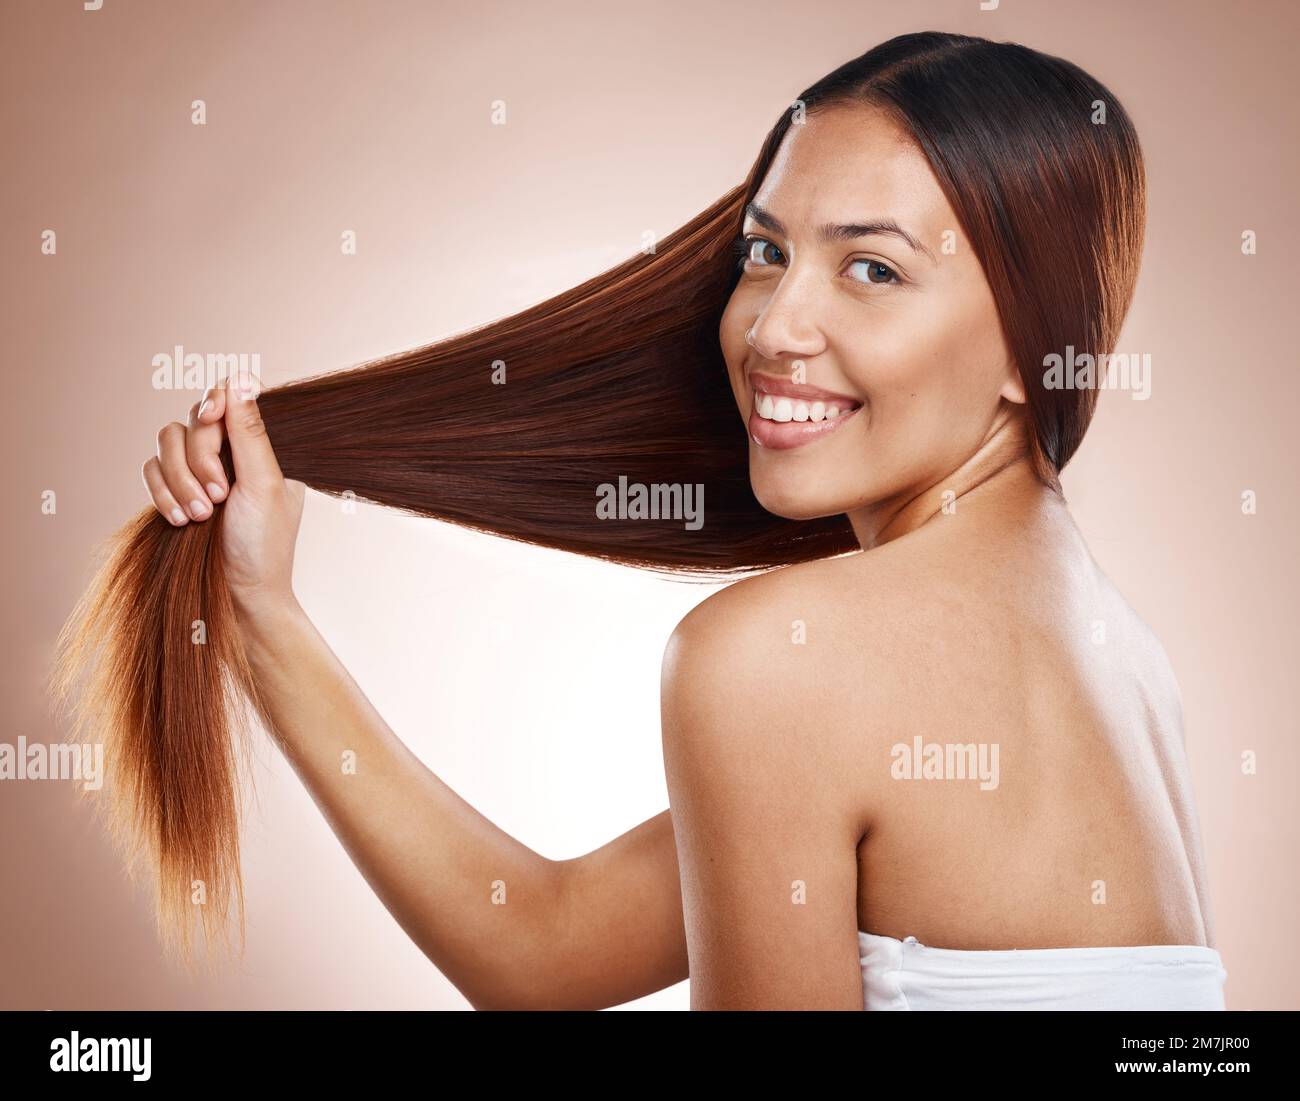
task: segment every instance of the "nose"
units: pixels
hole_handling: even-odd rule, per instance
[[[791,282],[791,272],[786,272],[781,283],[763,308],[746,334],[746,341],[765,359],[778,362],[784,358],[806,358],[819,354],[825,347],[824,337],[812,320],[813,312],[805,296],[797,296]]]

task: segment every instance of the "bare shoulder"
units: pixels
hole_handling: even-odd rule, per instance
[[[1117,634],[1125,666],[1132,672],[1136,686],[1146,709],[1165,715],[1181,740],[1183,733],[1183,701],[1181,687],[1168,651],[1154,628],[1120,592],[1109,577],[1104,577],[1113,624],[1101,620],[1098,627],[1104,632],[1108,627]]]
[[[665,752],[696,761],[738,761],[751,782],[800,775],[828,799],[841,787],[846,806],[863,806],[862,764],[880,743],[895,736],[889,718],[905,679],[897,674],[909,661],[908,646],[897,644],[906,588],[891,557],[870,552],[782,568],[738,582],[709,597],[683,618],[668,641],[663,660],[661,703]],[[816,776],[805,772],[816,763]]]
[[[665,677],[679,677],[711,669],[717,683],[732,682],[740,685],[786,664],[792,656],[791,647],[806,645],[810,622],[817,625],[834,602],[834,593],[845,577],[838,558],[783,567],[738,581],[706,598],[681,620],[667,643],[664,663]],[[857,604],[862,594],[855,592],[852,599]]]
[[[855,672],[862,676],[900,660],[910,624],[927,617],[928,600],[916,600],[918,565],[885,549],[788,566],[738,581],[701,602],[679,622],[668,642],[664,657],[664,678],[687,688],[709,686],[715,691],[764,687],[765,705],[773,706],[778,688],[783,699],[802,705],[802,692],[833,690],[833,697],[843,697],[846,673]],[[832,697],[823,694],[821,704],[828,706]],[[930,585],[931,598],[942,593]]]

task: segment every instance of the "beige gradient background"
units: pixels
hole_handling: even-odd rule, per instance
[[[357,362],[458,331],[545,298],[634,253],[647,229],[662,237],[740,181],[777,113],[809,82],[895,33],[933,28],[1014,40],[1074,60],[1108,84],[1137,120],[1150,176],[1149,241],[1121,350],[1152,354],[1153,397],[1108,394],[1064,485],[1096,556],[1165,642],[1185,691],[1187,729],[1230,1009],[1297,1008],[1297,982],[1296,456],[1297,8],[1292,3],[1102,2],[931,2],[656,0],[641,3],[169,2],[7,0],[0,11],[4,377],[3,740],[61,738],[41,689],[56,631],[89,577],[91,548],[146,502],[137,472],[162,422],[182,417],[194,395],[152,390],[150,358],[169,349],[260,353],[267,383]],[[547,856],[566,858],[594,848],[667,806],[657,731],[661,647],[678,618],[710,591],[363,508],[353,516],[311,494],[300,539],[297,584],[304,605],[391,725],[439,775],[502,827]],[[0,1008],[416,1008],[466,1005],[385,913],[278,754],[259,743],[258,801],[245,832],[248,954],[212,978],[187,979],[160,961],[146,891],[132,884],[71,784],[0,782]],[[638,1004],[686,1009],[685,983]],[[506,101],[508,125],[489,126],[489,104]],[[190,125],[190,102],[206,100],[207,126]],[[57,256],[40,254],[42,230],[57,231]],[[341,255],[340,233],[356,230],[358,255]],[[1240,234],[1257,231],[1258,255],[1241,255]],[[57,515],[41,515],[40,494],[57,491]],[[1242,515],[1239,495],[1258,493],[1258,515]],[[1258,775],[1242,775],[1245,752],[1258,754]]]

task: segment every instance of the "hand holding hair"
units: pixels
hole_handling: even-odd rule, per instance
[[[241,613],[253,613],[272,603],[293,603],[292,571],[295,542],[305,494],[304,483],[284,479],[258,406],[259,380],[249,372],[233,372],[223,385],[209,389],[202,400],[191,409],[187,425],[169,424],[159,434],[159,455],[145,463],[144,478],[158,511],[178,526],[207,520],[215,514],[212,502],[223,502],[222,540],[231,595]],[[221,456],[223,440],[227,440],[235,476],[233,488],[227,489],[229,482]],[[192,501],[188,516],[176,502],[183,498]]]

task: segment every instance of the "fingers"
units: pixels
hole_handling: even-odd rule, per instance
[[[159,459],[151,456],[144,464],[142,470],[143,480],[155,506],[163,516],[176,526],[182,526],[188,522],[188,518],[177,502],[167,485],[162,473]]]
[[[219,456],[225,433],[224,423],[225,397],[224,387],[215,387],[208,390],[202,399],[191,408],[188,420],[185,444],[186,456],[189,469],[202,484],[210,501],[219,502],[229,494],[229,484]]]
[[[260,383],[252,373],[242,368],[228,376],[226,384],[225,428],[230,441],[236,480],[254,493],[270,490],[283,483],[283,477],[259,410],[256,398]]]
[[[146,486],[160,511],[174,524],[183,525],[191,519],[202,520],[213,514],[213,501],[222,500],[228,493],[227,481],[218,456],[224,431],[221,418],[225,405],[224,391],[217,386],[208,390],[201,401],[191,407],[187,426],[174,422],[163,427],[157,436],[157,456],[146,463],[142,471]]]
[[[189,465],[186,447],[187,428],[177,422],[171,422],[160,430],[157,437],[157,454],[160,464],[162,476],[171,494],[191,519],[206,519],[212,512],[212,504]]]
[[[216,386],[208,388],[195,408],[195,423],[209,424],[221,422],[224,416],[226,393],[224,383]]]
[[[247,370],[232,372],[224,384],[207,390],[202,399],[191,407],[186,424],[172,422],[158,431],[157,454],[143,465],[142,478],[155,506],[170,522],[178,526],[212,516],[215,503],[228,498],[231,488],[220,458],[223,439],[229,436],[236,478],[254,493],[285,483],[260,414],[256,398],[260,382]],[[302,486],[296,486],[300,500]]]

